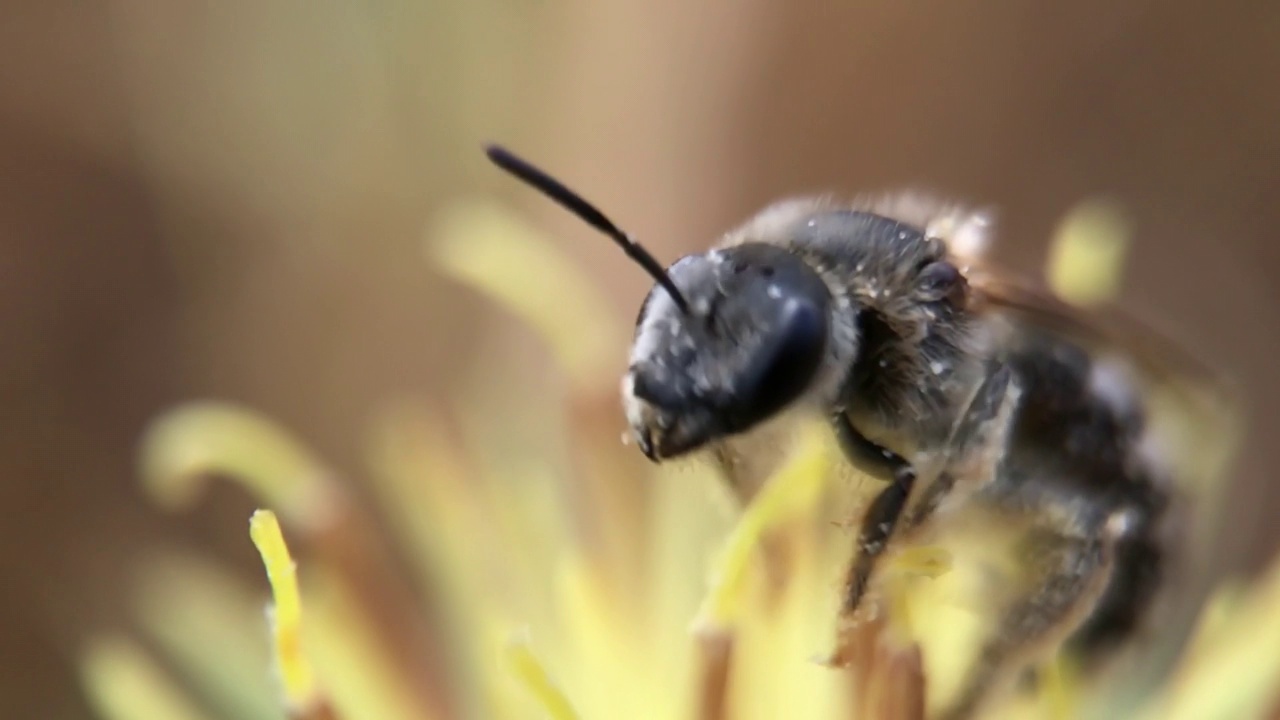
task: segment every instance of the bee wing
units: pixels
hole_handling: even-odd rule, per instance
[[[1231,440],[1225,444],[1233,446],[1239,422],[1239,393],[1229,379],[1183,347],[1116,308],[1100,307],[1086,311],[1060,300],[1045,289],[1014,279],[1014,275],[974,270],[969,279],[977,304],[1011,318],[1015,322],[1066,336],[1100,357],[1120,357],[1130,363],[1149,406],[1160,416],[1176,415],[1180,420],[1157,416],[1155,430],[1173,434],[1163,445],[1172,453],[1183,454],[1170,463],[1180,475],[1194,469],[1198,475],[1220,475],[1225,463],[1222,452],[1213,452],[1205,444],[1215,437]]]
[[[1020,275],[998,271],[987,263],[969,270],[970,303],[977,311],[996,313],[1009,319],[1014,325],[1059,335],[1088,350],[1093,358],[1121,360],[1127,377],[1142,398],[1146,414],[1141,456],[1176,484],[1171,490],[1181,498],[1182,511],[1193,516],[1180,519],[1179,530],[1195,533],[1190,561],[1195,572],[1212,565],[1210,538],[1215,536],[1224,517],[1222,507],[1228,495],[1229,467],[1242,436],[1239,393],[1231,381],[1187,349],[1115,307],[1097,307],[1086,310],[1063,301],[1043,287],[1018,279]]]

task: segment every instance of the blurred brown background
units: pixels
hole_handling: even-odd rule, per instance
[[[613,248],[485,165],[478,144],[500,138],[551,167],[604,206],[666,258],[694,249],[777,195],[922,186],[999,208],[1003,231],[998,250],[1007,261],[1036,272],[1057,217],[1088,195],[1112,194],[1132,209],[1138,234],[1125,302],[1233,372],[1248,386],[1253,416],[1224,563],[1245,570],[1267,556],[1280,534],[1268,521],[1280,502],[1272,471],[1280,455],[1269,435],[1280,417],[1277,298],[1280,155],[1280,5],[1273,3],[1079,2],[615,2],[503,0],[221,1],[9,2],[0,12],[0,498],[0,571],[0,717],[85,718],[68,656],[85,630],[124,622],[129,560],[150,544],[173,543],[209,548],[257,573],[244,530],[250,503],[232,491],[219,491],[197,512],[169,518],[154,511],[136,490],[135,443],[147,420],[176,401],[210,395],[249,402],[289,424],[342,468],[357,474],[364,426],[376,402],[400,396],[430,397],[467,359],[475,328],[496,320],[483,304],[434,275],[422,258],[423,231],[435,208],[451,198],[493,189],[521,202],[612,289],[619,314],[629,317],[648,284]]]

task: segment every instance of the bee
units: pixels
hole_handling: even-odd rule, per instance
[[[722,237],[710,250],[685,256],[666,268],[596,208],[533,165],[493,145],[488,158],[609,236],[656,281],[639,312],[621,397],[631,434],[645,457],[657,463],[701,453],[720,461],[743,501],[748,502],[771,467],[753,451],[762,436],[801,416],[829,423],[849,464],[882,482],[862,517],[842,603],[842,616],[852,618],[862,604],[885,549],[965,507],[1025,523],[1022,556],[1029,579],[1003,606],[968,675],[940,718],[972,718],[1006,678],[1019,675],[1042,648],[1067,645],[1082,658],[1103,656],[1139,633],[1172,571],[1181,514],[1171,434],[1158,432],[1150,399],[1163,390],[1190,387],[1182,378],[1193,376],[1216,388],[1213,374],[1138,325],[1087,314],[981,260],[981,247],[991,232],[987,214],[909,196],[849,203],[804,197],[776,203]]]

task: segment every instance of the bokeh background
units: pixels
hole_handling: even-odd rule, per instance
[[[1219,549],[1224,567],[1246,572],[1264,560],[1279,541],[1276,426],[1280,415],[1280,324],[1277,319],[1280,158],[1280,5],[1274,3],[1110,2],[742,2],[462,0],[225,0],[220,3],[48,0],[6,3],[0,14],[0,568],[0,717],[87,719],[74,679],[72,654],[86,631],[126,623],[131,561],[148,548],[173,545],[215,552],[252,578],[262,573],[244,529],[252,503],[235,488],[217,488],[199,510],[171,517],[155,511],[138,490],[136,443],[149,418],[185,398],[214,397],[246,402],[285,422],[338,467],[358,476],[366,425],[379,403],[407,398],[430,403],[496,332],[535,352],[513,322],[433,271],[422,255],[432,214],[454,199],[495,192],[521,207],[603,281],[621,318],[632,314],[649,283],[606,242],[485,164],[478,146],[496,138],[523,150],[589,194],[665,259],[698,248],[772,198],[798,192],[924,187],[999,209],[1000,259],[1038,273],[1056,220],[1079,201],[1102,194],[1125,203],[1137,233],[1123,303],[1233,374],[1247,390],[1250,435],[1237,469],[1232,521]]]

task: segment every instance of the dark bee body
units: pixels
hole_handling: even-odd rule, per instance
[[[1176,440],[1155,429],[1148,401],[1156,391],[1178,384],[1156,354],[1139,350],[1132,327],[1118,339],[1049,297],[986,273],[976,248],[986,239],[984,215],[908,197],[844,206],[821,200],[792,200],[769,207],[705,253],[686,256],[666,270],[591,205],[528,164],[496,148],[489,156],[612,237],[658,281],[640,310],[629,368],[622,387],[626,415],[639,448],[654,462],[701,453],[720,463],[741,500],[748,502],[781,459],[770,436],[786,432],[794,419],[819,417],[830,423],[852,465],[885,482],[865,510],[848,579],[843,613],[854,618],[872,584],[878,559],[892,543],[908,541],[969,510],[1023,527],[1016,549],[1023,578],[991,613],[995,620],[966,681],[941,715],[949,720],[972,717],[996,687],[1065,642],[1088,662],[1137,635],[1168,576],[1181,530],[1171,523],[1183,498],[1172,481]]]
[[[1123,512],[1124,532],[1118,532],[1112,552],[1115,568],[1095,610],[1074,635],[1074,645],[1087,652],[1103,650],[1128,638],[1135,630],[1160,581],[1168,543],[1160,534],[1164,513],[1171,501],[1172,480],[1144,457],[1145,410],[1134,397],[1115,398],[1089,380],[1104,372],[1085,348],[1030,327],[1024,331],[1008,359],[1023,389],[1006,454],[992,494],[1017,498],[1021,487],[1043,486],[1048,494],[1078,498],[1089,508],[1084,523],[1099,526]]]
[[[773,467],[759,458],[760,436],[793,415],[779,409],[828,414],[853,464],[889,482],[867,509],[848,586],[846,610],[851,615],[862,602],[879,556],[890,543],[927,527],[938,513],[974,507],[1032,524],[1022,552],[1032,591],[1010,603],[947,718],[970,717],[998,680],[1018,669],[1036,650],[1066,641],[1087,659],[1133,636],[1151,604],[1169,548],[1161,523],[1172,489],[1151,455],[1140,376],[1123,356],[1099,356],[1099,350],[993,301],[968,282],[968,259],[951,252],[946,237],[931,235],[927,228],[980,221],[948,209],[918,208],[915,220],[797,200],[771,209],[729,236],[702,261],[711,265],[697,284],[687,283],[679,262],[670,274],[695,310],[725,324],[715,335],[686,329],[691,321],[651,297],[640,317],[625,398],[640,445],[655,461],[707,448],[715,452],[746,500]],[[793,339],[751,293],[736,293],[730,278],[771,269],[762,260],[803,264],[823,286],[789,281],[784,296],[798,288],[817,297],[803,301],[829,312],[828,339],[812,368],[792,361],[786,369],[808,374],[784,384],[741,369]],[[748,407],[766,407],[755,423],[702,421],[684,426],[681,418],[734,404],[716,398],[727,395]],[[776,246],[785,252],[770,256],[760,246]],[[753,312],[734,308],[740,298]],[[663,443],[674,432],[679,442]]]

